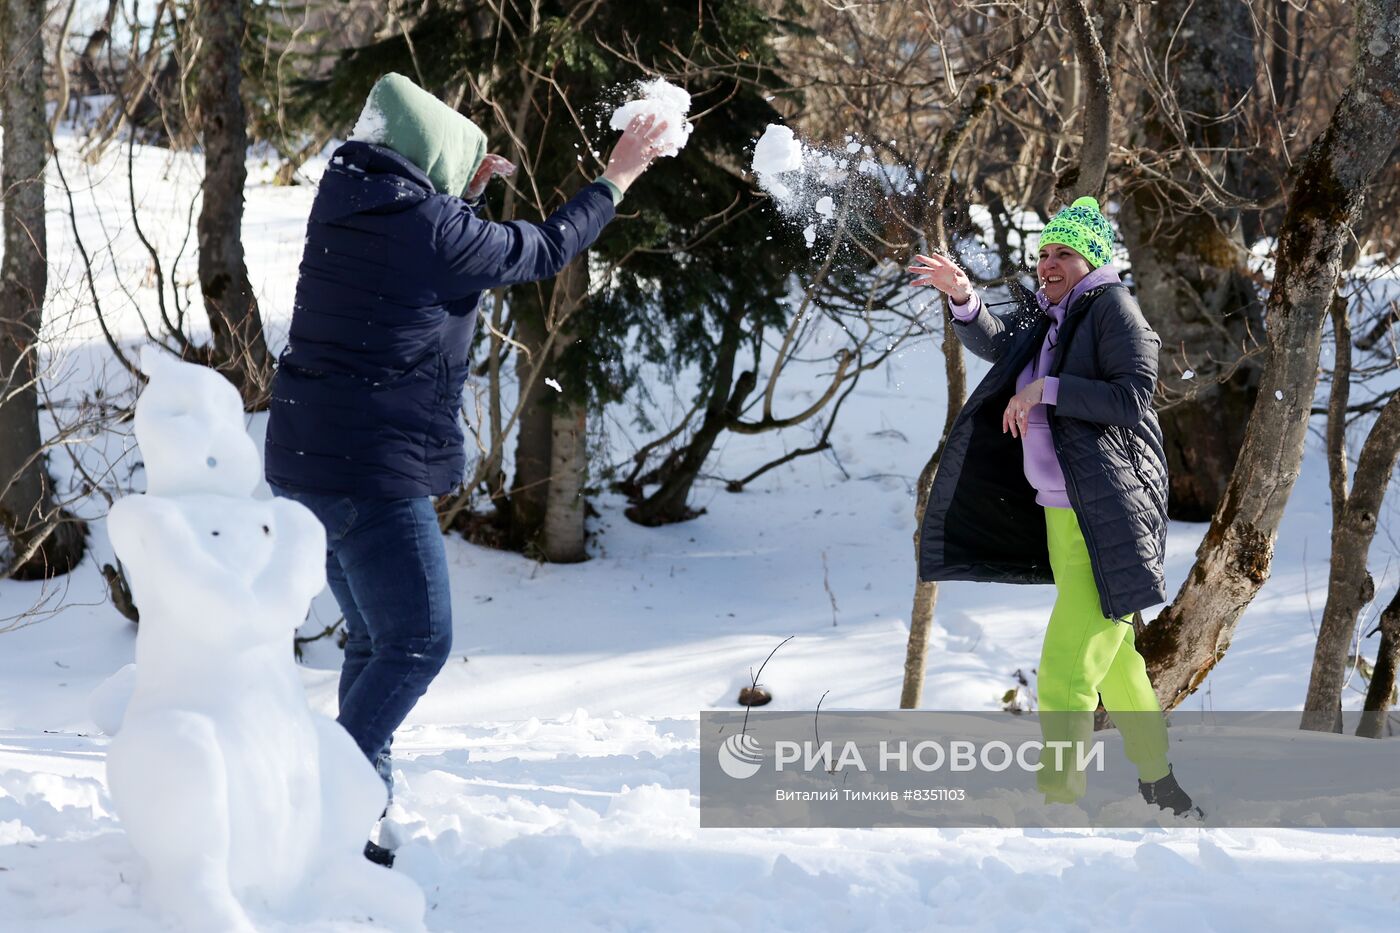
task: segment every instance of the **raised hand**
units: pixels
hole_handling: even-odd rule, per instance
[[[914,264],[906,269],[916,277],[910,284],[916,286],[932,286],[945,293],[954,303],[963,304],[970,300],[972,288],[969,278],[952,260],[935,253],[928,256],[916,254]]]
[[[469,184],[464,195],[465,200],[473,200],[481,195],[492,178],[498,175],[508,177],[516,172],[516,166],[504,157],[494,154],[487,154],[478,170]]]
[[[668,128],[665,120],[659,120],[653,115],[637,116],[631,121],[614,147],[609,157],[607,168],[603,176],[624,192],[647,169],[658,153],[658,141]]]

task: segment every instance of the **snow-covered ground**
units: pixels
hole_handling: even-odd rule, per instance
[[[836,458],[808,457],[770,473],[739,496],[707,481],[696,492],[708,514],[690,523],[651,530],[629,524],[615,495],[598,497],[591,562],[558,567],[448,539],[456,623],[454,657],[397,738],[397,819],[406,838],[396,867],[424,887],[431,930],[704,931],[859,931],[894,929],[1373,930],[1400,916],[1400,832],[1221,830],[699,830],[697,712],[733,706],[738,689],[778,643],[793,635],[762,673],[778,708],[894,708],[898,702],[912,586],[913,481],[942,428],[941,356],[932,340],[912,345],[855,391],[833,435]],[[100,568],[112,553],[101,520],[93,522],[88,560],[57,584],[0,582],[0,620],[40,607],[0,637],[0,912],[5,930],[134,931],[160,928],[139,907],[140,864],[112,814],[102,770],[105,745],[86,712],[89,691],[132,657],[135,631],[107,602]],[[1323,462],[1313,441],[1281,529],[1272,577],[1244,616],[1228,655],[1184,709],[1299,709],[1326,590],[1329,510]],[[946,709],[996,709],[1018,670],[1031,673],[1053,597],[1051,588],[946,583],[940,590],[923,706]],[[113,333],[126,342],[143,333],[133,308],[155,315],[146,256],[130,227],[122,151],[85,171],[61,141],[86,246],[98,249],[98,285]],[[269,170],[252,159],[245,232],[251,273],[275,343],[285,332],[311,189],[268,186]],[[63,308],[49,328],[55,371],[71,374],[62,394],[100,382],[119,395],[130,382],[109,360],[94,325],[61,193],[50,188],[54,289]],[[135,159],[143,225],[168,257],[176,252],[199,173],[187,162],[140,148]],[[739,477],[808,437],[729,437],[706,472]],[[303,673],[313,706],[333,715],[339,652],[325,639],[309,646]],[[1371,557],[1379,594],[1390,594],[1400,573],[1397,502],[1391,495]],[[1169,592],[1185,577],[1205,526],[1174,523],[1168,543]],[[130,475],[130,439],[115,431],[82,446],[80,455]],[[305,630],[318,630],[339,615],[323,593]],[[609,429],[616,460],[628,453],[624,412]],[[782,392],[779,405],[802,405],[817,380]],[[291,927],[266,917],[265,930],[347,930],[347,924]],[[193,278],[192,248],[177,276]],[[1355,678],[1346,705],[1360,707]]]

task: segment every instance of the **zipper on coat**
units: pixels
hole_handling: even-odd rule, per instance
[[[1054,425],[1056,417],[1055,413],[1047,413],[1047,423],[1058,462],[1067,481],[1067,492],[1072,493],[1071,503],[1091,557],[1091,567],[1100,596],[1109,605],[1100,607],[1109,611],[1105,617],[1120,621],[1119,617],[1114,613],[1107,587],[1101,578],[1099,553],[1093,536],[1086,522],[1080,521],[1081,513],[1079,492],[1073,474],[1063,459],[1060,441]],[[1068,351],[1068,334],[1063,337],[1051,361],[1050,370],[1058,375],[1063,368],[1063,363]],[[1087,292],[1074,302],[1075,307],[1086,300],[1090,302],[1112,286],[1105,284]],[[1065,323],[1069,321],[1070,309],[1066,309]]]

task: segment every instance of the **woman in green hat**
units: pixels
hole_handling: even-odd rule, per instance
[[[1100,698],[1121,732],[1144,799],[1180,814],[1201,815],[1172,773],[1161,709],[1134,641],[1133,613],[1164,601],[1167,475],[1161,432],[1152,404],[1160,342],[1111,264],[1113,232],[1094,198],[1084,197],[1057,213],[1040,237],[1036,302],[1001,315],[987,311],[963,270],[943,255],[916,256],[913,284],[933,286],[949,296],[955,333],[968,351],[994,364],[962,409],[949,433],[920,530],[920,578],[1055,584],[1058,593],[1044,639],[1037,677],[1038,705],[1046,735],[1084,737]],[[1036,778],[1048,801],[1073,802],[1086,790],[1083,772],[1045,767]]]

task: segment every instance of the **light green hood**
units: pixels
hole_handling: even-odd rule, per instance
[[[438,193],[462,196],[487,154],[487,137],[473,122],[401,74],[389,73],[381,77],[371,90],[351,138],[389,147],[425,171]]]

